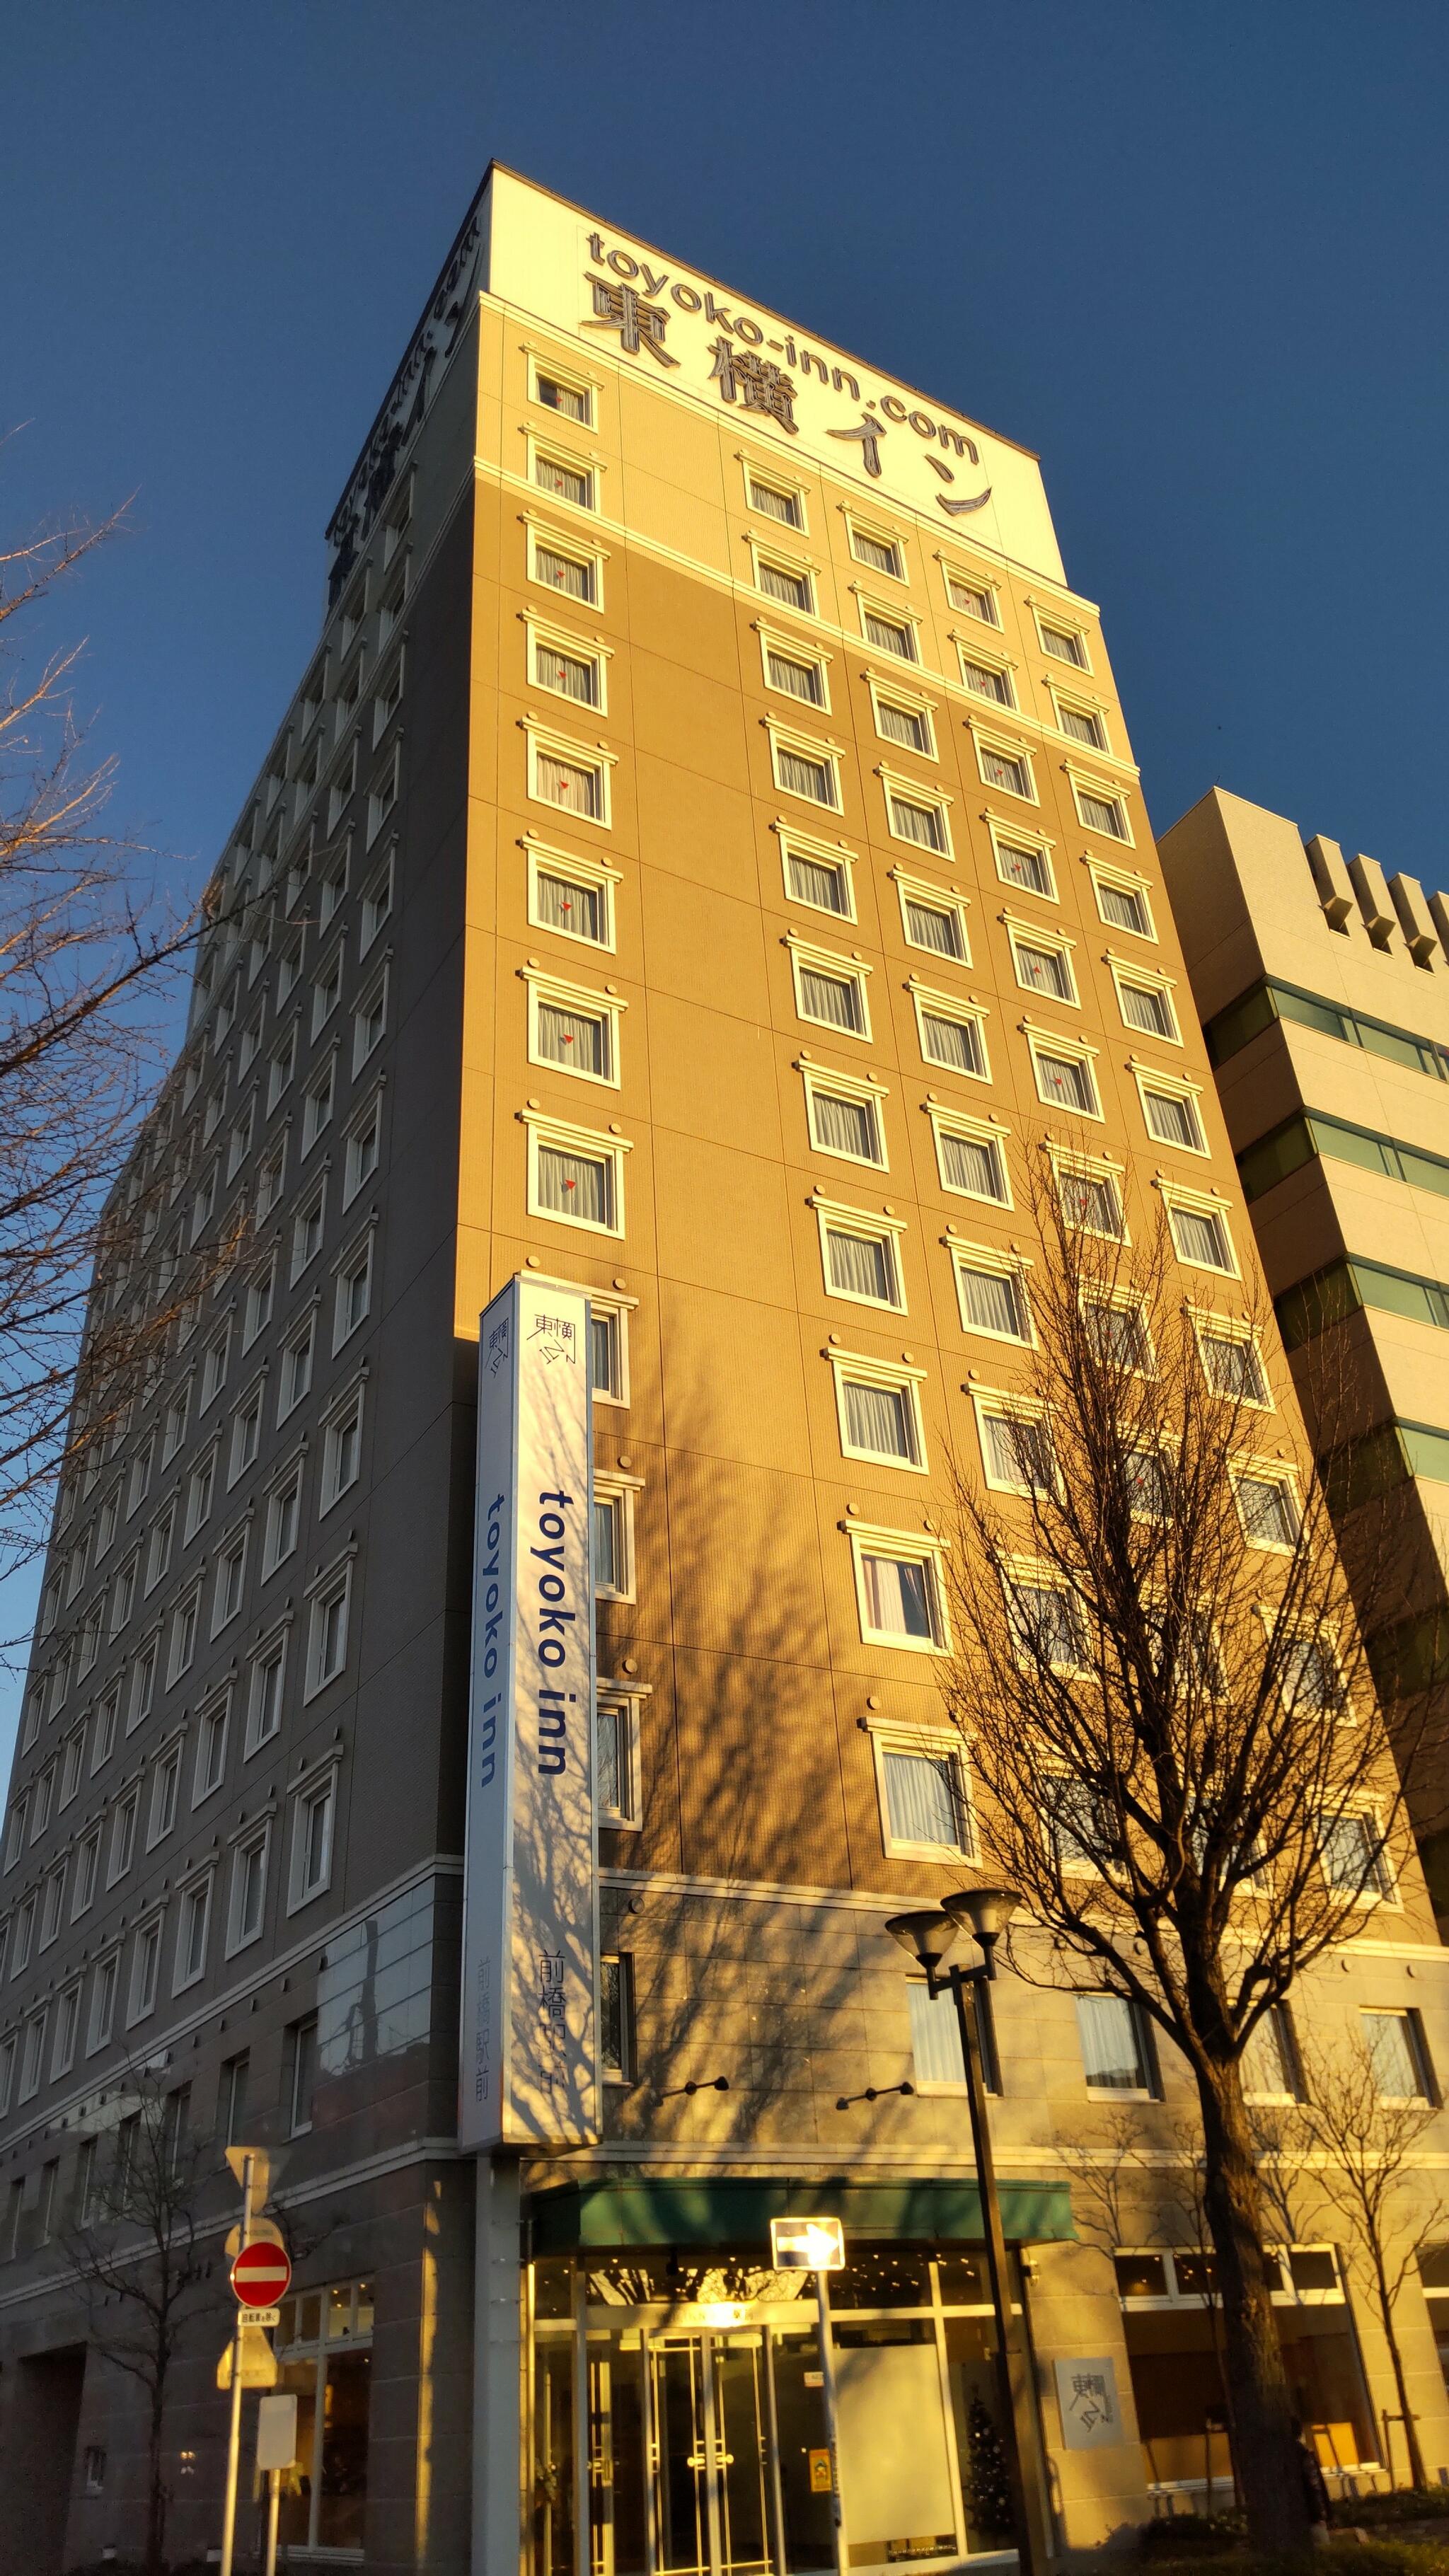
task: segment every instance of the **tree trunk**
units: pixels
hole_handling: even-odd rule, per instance
[[[1393,2301],[1382,2265],[1375,2256],[1376,2289],[1380,2315],[1394,2375],[1410,2468],[1410,2486],[1421,2490],[1428,2484],[1415,2418],[1410,2407],[1401,2352],[1394,2324]],[[1386,2464],[1393,2485],[1392,2458]]]
[[[167,2497],[164,2479],[163,2426],[165,2396],[163,2380],[159,2376],[152,2388],[148,2440],[148,2470],[149,2484],[145,2576],[165,2576],[165,2536]]]
[[[1271,2297],[1272,2284],[1262,2247],[1257,2175],[1237,2064],[1229,2060],[1198,2076],[1204,2141],[1203,2208],[1213,2243],[1237,2474],[1251,2542],[1257,2549],[1290,2555],[1306,2554],[1310,2546],[1309,2518],[1288,2382]]]

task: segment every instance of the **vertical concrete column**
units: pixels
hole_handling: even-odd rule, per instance
[[[518,2576],[521,2550],[522,2439],[521,2258],[520,2166],[517,2157],[478,2158],[475,2257],[472,2576]]]

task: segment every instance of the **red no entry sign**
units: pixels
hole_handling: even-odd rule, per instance
[[[290,2285],[292,2267],[285,2249],[266,2243],[253,2243],[238,2253],[231,2267],[230,2279],[235,2296],[243,2307],[271,2307],[285,2295]]]

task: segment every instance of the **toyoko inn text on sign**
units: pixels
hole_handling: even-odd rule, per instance
[[[481,1319],[460,2068],[460,2142],[464,2148],[589,2143],[599,2135],[596,2036],[597,1893],[593,1774],[593,1607],[590,1554],[592,1466],[588,1306],[583,1292],[515,1278]]]

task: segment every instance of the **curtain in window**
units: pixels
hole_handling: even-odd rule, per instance
[[[978,1196],[1000,1202],[1005,1198],[997,1150],[992,1143],[946,1133],[940,1137],[941,1158],[946,1179],[951,1184]]]
[[[558,1004],[540,1002],[537,1011],[537,1036],[540,1055],[558,1063],[602,1076],[607,1070],[604,1020]]]
[[[856,1033],[863,1030],[863,1010],[859,988],[853,983],[806,966],[799,968],[801,1006],[804,1014],[818,1021]]]
[[[860,1296],[892,1302],[889,1259],[885,1244],[832,1229],[826,1233],[832,1286]]]
[[[959,1020],[924,1011],[920,1014],[924,1053],[930,1060],[953,1070],[980,1076],[985,1072],[979,1028],[974,1020]]]
[[[916,2077],[920,2082],[964,2085],[966,2078],[954,1998],[949,1994],[932,1998],[923,1982],[912,1981],[908,1988],[913,2061]]]
[[[816,1142],[827,1148],[841,1151],[871,1162],[879,1161],[873,1113],[868,1103],[847,1100],[816,1091],[811,1099]]]
[[[932,1639],[933,1631],[928,1571],[924,1563],[867,1554],[861,1559],[869,1625],[880,1633]]]
[[[611,1222],[610,1168],[606,1161],[543,1145],[538,1155],[538,1187],[542,1207],[602,1225]]]
[[[888,1815],[893,1839],[964,1848],[966,1828],[954,1757],[948,1753],[936,1756],[888,1750],[883,1757]]]
[[[955,913],[908,901],[906,907],[908,935],[914,944],[959,961],[965,954],[959,919]]]
[[[907,1397],[898,1389],[846,1381],[843,1392],[847,1436],[852,1447],[911,1461],[914,1453]]]
[[[1107,1995],[1078,1996],[1076,2005],[1086,2080],[1096,2090],[1146,2091],[1146,2074],[1135,2014],[1126,1999]]]
[[[539,923],[599,941],[602,937],[601,898],[599,890],[569,881],[539,870],[536,881],[536,907]]]
[[[1019,1339],[1026,1338],[1017,1281],[1008,1275],[962,1268],[958,1273],[963,1308],[970,1323],[978,1328]]]

